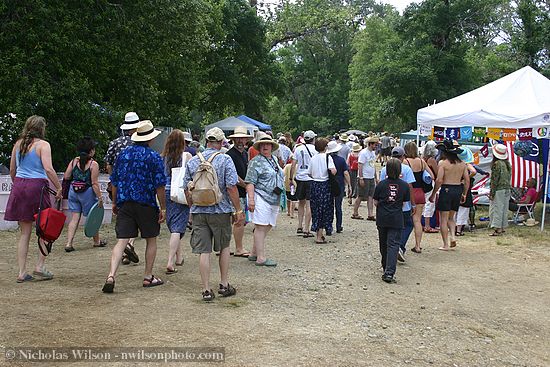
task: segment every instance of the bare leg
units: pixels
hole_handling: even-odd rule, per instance
[[[359,194],[355,200],[353,208],[353,216],[359,216],[359,212],[358,214],[359,209],[362,199]]]
[[[152,274],[152,271],[154,263],[156,257],[157,247],[157,240],[156,236],[151,238],[147,238],[146,241],[146,245],[145,260],[146,258],[145,269],[144,278],[150,278]]]
[[[449,229],[448,225],[449,213],[448,211],[440,211],[440,231],[442,238],[443,242],[443,246],[439,249],[448,250],[449,248],[448,238],[449,234]]]
[[[67,243],[66,247],[71,247],[73,244],[73,242],[77,227],[78,227],[81,215],[81,213],[77,213],[73,212],[68,226]]]
[[[267,235],[271,228],[271,225],[256,225],[255,227],[256,229],[254,233],[254,245],[258,263],[262,263],[266,260],[265,251],[265,239]]]
[[[298,228],[302,228],[303,230],[303,224],[305,212],[306,200],[300,200],[298,204]],[[307,228],[306,231],[307,233]]]
[[[448,226],[450,241],[450,246],[452,247],[456,247],[456,236],[455,238],[456,224],[455,217],[456,211],[449,211],[447,224]]]
[[[309,232],[311,227],[311,222],[312,218],[310,202],[309,200],[306,200],[305,209],[305,228],[307,229],[306,232]]]
[[[25,275],[26,271],[26,262],[28,253],[30,238],[32,231],[33,226],[33,222],[19,221],[20,231],[21,229],[21,234],[18,245],[18,257],[19,273],[18,277],[22,279]]]
[[[240,224],[240,225],[233,224],[233,235],[235,243],[235,254],[241,254],[246,252],[244,249],[243,243],[244,231],[244,224]]]
[[[93,237],[94,244],[97,246],[98,244],[99,246],[100,240],[99,232],[97,233]]]
[[[322,242],[323,240],[323,229],[318,229],[318,231],[316,233],[316,241],[318,242]]]
[[[227,287],[228,283],[228,275],[230,259],[230,248],[229,246],[225,248],[220,252],[219,261],[220,272],[221,280],[221,284],[225,287]]]
[[[369,217],[373,217],[374,215],[374,201],[373,197],[369,196],[367,199],[367,205],[368,215]]]
[[[424,205],[425,204],[417,204],[415,213],[413,216],[413,221],[415,236],[415,249],[420,252],[421,243],[423,232],[422,224],[421,222]]]
[[[118,240],[112,251],[112,252],[109,277],[115,277],[119,265],[127,243],[129,242],[129,239],[118,239]]]
[[[169,243],[169,252],[167,265],[167,269],[173,269],[175,264],[174,262],[176,261],[177,253],[180,249],[180,233],[171,233]],[[178,262],[181,263],[181,261]]]
[[[203,290],[203,291],[210,290],[209,284],[210,266],[210,253],[201,253],[199,259],[199,268]]]
[[[290,217],[293,218],[294,218],[294,215],[295,205],[294,201],[289,201]]]

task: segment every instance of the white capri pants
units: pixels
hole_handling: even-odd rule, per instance
[[[465,207],[459,206],[459,208],[456,214],[456,225],[468,225],[470,209],[469,207]]]
[[[270,225],[275,228],[280,206],[278,205],[271,205],[264,200],[261,196],[256,193],[254,195],[255,208],[254,212],[249,212],[250,218],[252,223],[259,225]]]
[[[425,203],[422,216],[426,218],[430,218],[434,215],[436,207],[436,202],[432,203],[429,201],[429,197],[430,197],[433,191],[434,190],[432,190],[427,193],[425,193]]]

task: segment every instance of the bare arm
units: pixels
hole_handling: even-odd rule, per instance
[[[254,212],[255,208],[254,192],[255,188],[254,184],[250,183],[249,182],[246,186],[247,196],[248,205],[249,209],[250,212]]]
[[[165,186],[163,185],[158,187],[157,186],[156,192],[157,198],[159,202],[160,206],[160,212],[159,216],[158,223],[161,223],[165,221],[166,217],[166,212],[165,191]]]
[[[290,183],[294,185],[295,184],[294,177],[295,179],[296,166],[297,162],[296,159],[292,159],[292,162],[290,172]]]
[[[464,179],[463,191],[461,199],[461,202],[464,202],[466,198],[467,193],[470,186],[470,173],[468,167],[469,166],[466,166],[463,173],[463,181]]]
[[[70,161],[67,167],[65,172],[64,173],[64,177],[62,177],[66,180],[70,180],[72,175],[73,165],[74,159]],[[92,178],[92,185],[93,183],[93,176]]]
[[[429,202],[434,202],[435,196],[437,192],[441,186],[443,182],[444,176],[444,169],[441,163],[438,167],[437,179],[436,177],[434,188],[431,195],[429,199],[431,201]]]
[[[10,161],[10,175],[13,183],[14,179],[15,181],[16,173],[16,152],[17,148],[16,148],[18,144],[16,143],[13,148],[12,151],[12,153]]]
[[[241,208],[240,203],[239,197],[238,190],[236,186],[228,186],[227,189],[228,195],[235,209],[236,210],[234,219],[234,223],[238,225],[242,223],[243,222],[245,217],[244,214],[243,208]]]
[[[364,178],[362,177],[363,171],[363,165],[362,163],[358,163],[358,171],[357,169],[358,175],[358,182],[361,187],[364,187],[365,185]]]
[[[42,164],[46,172],[48,179],[52,182],[55,187],[57,192],[56,199],[60,200],[62,197],[62,188],[56,173],[54,169],[52,164],[50,143],[44,141],[40,150],[40,156]]]
[[[93,161],[90,168],[91,174],[91,176],[92,188],[95,194],[98,199],[99,205],[101,207],[103,207],[103,199],[100,191],[99,184],[99,164],[95,161]],[[66,170],[65,175],[66,176],[67,175],[67,171]]]

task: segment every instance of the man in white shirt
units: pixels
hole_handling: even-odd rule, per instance
[[[310,232],[311,219],[310,196],[311,183],[312,179],[309,175],[309,169],[311,158],[318,153],[313,145],[316,135],[313,131],[309,130],[303,133],[304,144],[300,144],[295,148],[291,171],[291,178],[296,171],[295,182],[290,182],[296,186],[296,197],[299,202],[298,207],[298,223],[297,234],[301,235],[305,238],[314,236]]]
[[[358,214],[358,211],[362,200],[367,200],[367,205],[368,213],[367,220],[374,221],[376,220],[374,214],[374,203],[373,199],[375,187],[378,181],[377,174],[375,166],[376,156],[375,150],[379,140],[378,137],[373,136],[367,139],[367,147],[360,152],[358,160],[358,191],[353,210],[352,219],[365,219]]]
[[[341,133],[343,134],[340,134],[338,139],[338,143],[341,147],[339,151],[338,150],[337,155],[341,157],[345,160],[347,160],[348,155],[351,149],[347,144],[348,140],[348,135],[345,133]]]

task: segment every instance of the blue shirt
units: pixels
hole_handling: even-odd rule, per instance
[[[345,159],[340,156],[336,154],[331,154],[336,170],[336,178],[339,185],[341,189],[341,194],[345,193],[344,192],[345,186],[345,182],[344,173],[349,170],[348,166]]]
[[[155,207],[158,207],[156,199],[156,188],[166,185],[166,178],[163,161],[160,155],[148,146],[138,145],[130,145],[119,154],[110,177],[113,186],[117,187],[116,205],[120,206],[127,201],[131,201]]]
[[[260,154],[259,154],[250,161],[244,182],[253,184],[255,188],[255,192],[271,205],[278,205],[280,201],[280,196],[272,191],[278,186],[284,192],[284,177],[283,172],[280,168],[275,157],[268,158]]]
[[[412,169],[409,166],[402,163],[401,168],[401,175],[398,177],[408,184],[412,184],[412,183],[416,182]],[[409,211],[412,209],[410,200],[403,203],[403,212]],[[386,179],[387,178],[386,173],[386,167],[383,167],[380,173],[380,179],[381,181]]]
[[[238,178],[234,163],[229,155],[223,154],[219,154],[214,159],[212,163],[217,175],[218,185],[222,194],[222,200],[218,204],[211,206],[200,206],[192,205],[190,211],[192,214],[211,214],[232,213],[234,209],[227,192],[227,187],[236,186],[238,181]],[[183,183],[183,187],[188,187],[188,183],[192,180],[201,162],[199,156],[195,156],[187,162],[185,177]],[[211,155],[219,151],[208,147],[202,154],[207,161]]]
[[[20,157],[20,153],[18,149],[16,152],[16,162],[17,166],[16,173],[16,177],[21,178],[42,178],[46,180],[47,176],[40,157],[36,152],[36,149],[34,148],[24,155],[22,159]]]

